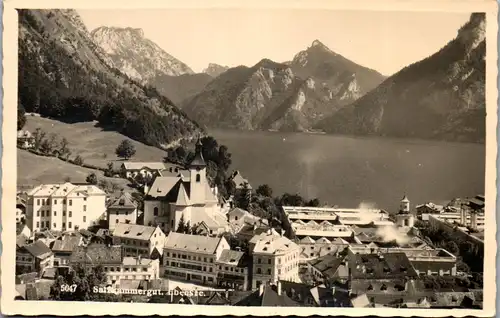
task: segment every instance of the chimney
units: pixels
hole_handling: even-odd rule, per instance
[[[281,229],[280,232],[281,236],[283,237],[285,233],[284,229]]]
[[[278,280],[277,285],[277,292],[280,297],[282,294],[282,286],[281,281]]]
[[[137,265],[140,265],[141,263],[141,255],[138,255],[137,258]]]
[[[261,283],[259,287],[259,296],[262,296],[264,291],[264,283]]]

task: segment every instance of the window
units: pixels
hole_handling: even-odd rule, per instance
[[[39,226],[39,222],[36,222],[36,227],[39,228],[40,224]]]
[[[62,224],[63,229],[64,228],[66,227],[66,223],[64,221]]]
[[[268,259],[268,264],[271,264],[271,259]]]
[[[278,269],[278,275],[281,275],[281,269]]]
[[[85,213],[86,209],[86,205],[83,205],[83,210]]]
[[[70,222],[68,222],[68,228],[72,228],[72,223]]]
[[[42,212],[41,215],[43,218],[45,215],[45,211],[44,210],[40,211]]]
[[[201,178],[199,172],[196,176],[196,182],[200,182]]]
[[[40,205],[40,199],[37,199],[37,205]]]
[[[83,222],[86,222],[86,216],[83,216]]]
[[[46,221],[46,227],[49,228],[50,226],[50,222],[48,221]]]
[[[226,265],[225,270],[226,271],[230,270],[229,269]]]
[[[281,264],[281,258],[278,258],[278,264]]]
[[[54,216],[57,216],[57,212],[55,210],[54,212]]]
[[[69,217],[72,217],[72,211],[69,211]]]
[[[53,222],[53,227],[56,228],[57,227],[55,222],[54,224]]]
[[[268,275],[271,275],[271,269],[268,269],[267,271]]]
[[[158,207],[154,207],[154,214],[153,212],[154,216],[158,216]]]
[[[203,260],[205,262],[207,262],[207,260],[205,256]]]
[[[261,268],[257,268],[257,274],[261,274],[262,273]]]
[[[88,199],[85,197],[82,199],[85,201]]]
[[[235,220],[238,220],[238,216],[235,216]]]
[[[40,215],[40,211],[37,211],[37,217],[41,216]]]
[[[261,265],[261,259],[259,257],[257,261],[259,265],[260,263]]]
[[[69,202],[69,206],[72,206],[72,200],[70,198]]]
[[[42,199],[42,205],[45,205],[45,199]]]
[[[66,204],[66,199],[63,199],[63,204]]]
[[[57,204],[57,200],[55,198],[53,201],[53,204]]]
[[[66,211],[63,211],[63,216],[66,216]]]
[[[116,219],[116,223],[119,223],[119,221],[120,220]]]

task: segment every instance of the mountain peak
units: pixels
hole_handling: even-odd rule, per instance
[[[317,39],[313,41],[311,45],[311,48],[316,48],[314,47],[322,49],[329,51],[331,51],[327,46],[320,41],[320,40]]]
[[[95,29],[91,32],[92,37],[96,34],[103,33],[127,33],[131,35],[134,35],[141,38],[144,38],[144,33],[143,29],[139,28],[125,27],[126,28],[118,27],[101,26]]]
[[[214,63],[209,63],[207,67],[201,72],[204,73],[205,73],[211,76],[212,77],[216,77],[222,73],[228,70],[229,68],[228,66],[224,66]]]

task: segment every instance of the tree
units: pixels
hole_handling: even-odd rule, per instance
[[[18,104],[18,110],[17,125],[17,129],[18,131],[22,129],[25,125],[26,124],[26,120],[25,109],[22,104]]]
[[[240,208],[248,211],[251,200],[251,190],[249,187],[249,183],[245,182],[242,187],[235,195],[236,206]]]
[[[185,224],[184,217],[185,216],[181,215],[181,218],[180,218],[176,232],[179,233],[184,233],[185,229]]]
[[[124,158],[126,160],[130,159],[131,157],[135,155],[136,151],[134,146],[129,140],[125,139],[120,144],[116,149],[115,151],[116,155],[120,158]]]
[[[229,179],[225,182],[225,186],[228,197],[229,196],[235,195],[236,191],[236,186],[235,182],[231,179]]]
[[[114,173],[114,166],[112,162],[108,162],[107,167],[104,173],[105,176],[109,177],[113,177]]]
[[[460,251],[458,245],[454,241],[450,241],[446,243],[445,248],[448,251],[455,255],[459,255]]]
[[[91,184],[93,185],[97,185],[98,183],[98,179],[95,173],[90,173],[86,178],[86,182]]]
[[[320,206],[320,202],[318,198],[314,198],[314,199],[308,201],[305,205],[311,207],[318,207]]]
[[[272,197],[273,192],[271,188],[268,184],[262,184],[264,185],[260,185],[256,190],[256,193],[259,195],[267,197]]]
[[[41,146],[43,140],[45,139],[46,133],[39,128],[38,128],[33,132],[34,144],[34,148],[35,150],[39,150]]]
[[[71,182],[71,178],[68,176],[64,178],[64,181],[67,182]]]
[[[192,234],[191,231],[192,233],[192,228],[190,224],[190,223],[189,219],[186,224],[184,229],[184,233],[188,234]]]
[[[101,265],[91,268],[86,268],[79,264],[77,264],[63,275],[57,277],[50,289],[50,300],[82,301],[119,301],[118,295],[94,293],[93,290],[94,286],[103,287],[107,285],[107,278],[103,267]],[[62,287],[63,285],[76,286],[75,292],[67,292]]]
[[[77,155],[74,160],[74,162],[73,160],[74,164],[79,165],[79,166],[83,165],[84,162],[82,157],[79,155]]]
[[[59,156],[66,159],[71,155],[71,152],[69,148],[68,147],[68,142],[66,138],[64,137],[63,137],[60,143],[59,148]]]

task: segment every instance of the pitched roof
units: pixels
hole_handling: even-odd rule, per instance
[[[130,193],[126,192],[122,192],[119,197],[115,198],[108,206],[108,208],[115,209],[135,209],[139,206],[137,204]]]
[[[352,299],[351,301],[354,308],[364,308],[369,306],[370,304],[370,302],[366,294],[362,294]]]
[[[81,236],[78,236],[66,235],[60,238],[59,238],[52,243],[52,251],[57,252],[70,252],[74,250],[80,244],[81,240]]]
[[[353,259],[350,261],[352,278],[354,279],[361,278],[386,278],[393,277],[391,278],[404,277],[417,277],[418,275],[405,253],[401,253],[357,254],[353,255]]]
[[[202,150],[202,144],[200,140],[197,141],[196,147],[195,156],[189,165],[192,167],[205,167],[206,165],[206,163],[203,157]]]
[[[108,246],[101,244],[93,244],[85,247],[83,246],[78,246],[73,252],[70,257],[71,263],[79,263],[95,265],[100,264],[114,264],[118,265],[122,263],[122,250],[121,246]]]
[[[275,307],[297,307],[301,305],[295,301],[291,299],[283,292],[280,296],[276,290],[276,286],[271,286],[267,283],[263,288],[262,294],[260,294],[260,290],[257,290],[248,296],[244,298],[235,304],[237,306],[252,306]]]
[[[179,188],[176,203],[177,206],[188,206],[190,205],[190,201],[185,189],[185,188],[181,182]]]
[[[342,264],[346,265],[345,264],[345,256],[341,256],[334,252],[323,256],[309,262],[312,266],[322,273],[325,277],[330,278],[334,275]]]
[[[113,232],[113,236],[132,239],[149,240],[156,229],[156,227],[147,226],[135,224],[117,223]]]
[[[166,176],[162,177],[156,177],[152,185],[147,194],[149,196],[154,197],[152,198],[164,197],[168,195],[181,180],[181,178],[177,176]]]
[[[172,230],[167,237],[164,247],[170,249],[201,253],[208,254],[213,254],[219,244],[224,238],[222,237],[218,238],[214,237],[210,237],[173,232]]]
[[[217,263],[221,263],[230,265],[245,266],[244,261],[244,252],[227,249],[226,249],[224,250],[223,250],[220,256],[217,260]]]
[[[296,244],[286,237],[280,235],[273,229],[270,233],[266,232],[259,235],[255,235],[249,242],[256,245],[255,246],[252,252],[257,253],[271,254],[283,252],[299,248],[297,244]]]
[[[165,164],[162,162],[125,162],[121,165],[127,170],[140,170],[144,168],[147,168],[151,170],[161,170],[165,169]]]
[[[46,258],[53,254],[49,247],[42,242],[41,240],[37,240],[37,241],[31,244],[25,245],[21,247],[33,256],[37,258],[42,259]]]
[[[247,179],[243,178],[243,177],[239,171],[237,171],[239,170],[235,171],[231,177],[231,179],[235,184],[237,189],[238,188],[243,188],[244,184],[247,183],[248,189],[252,189],[252,188]]]

